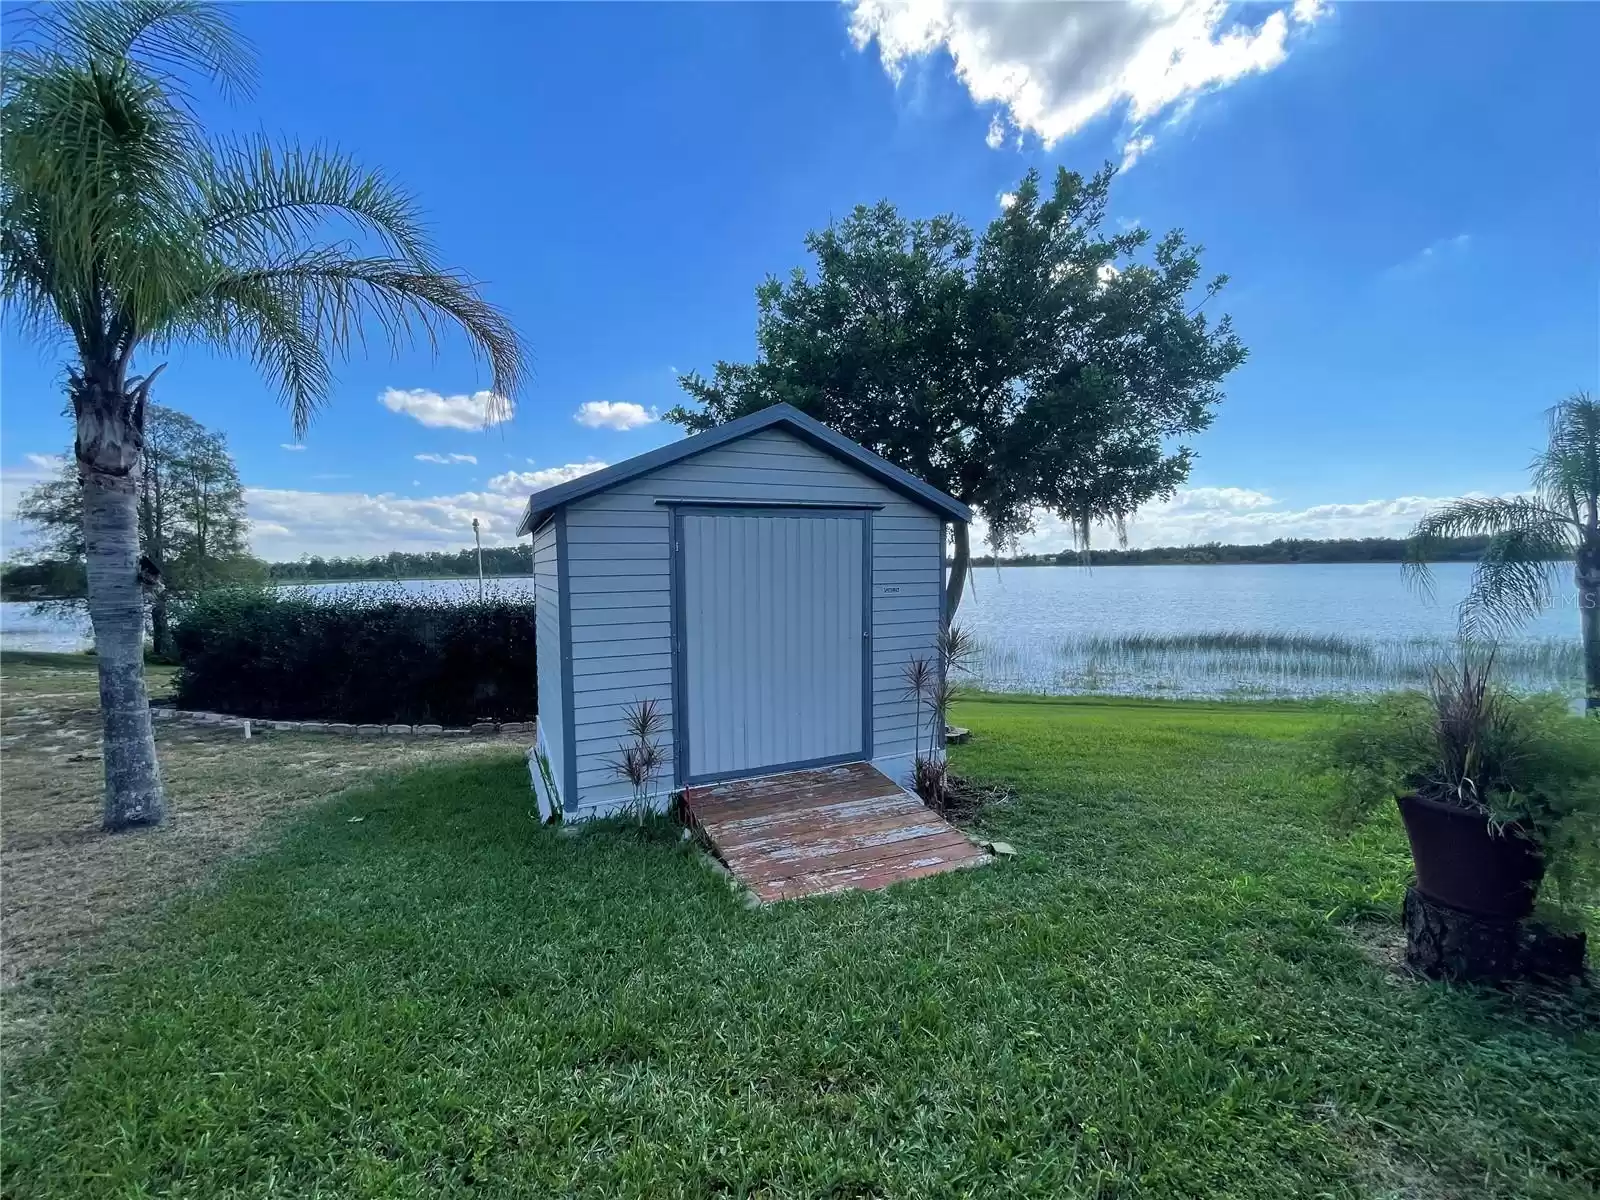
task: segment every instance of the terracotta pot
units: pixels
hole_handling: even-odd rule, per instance
[[[1411,846],[1419,891],[1435,902],[1473,914],[1515,920],[1530,914],[1545,870],[1542,852],[1534,842],[1510,827],[1495,834],[1484,815],[1453,805],[1412,794],[1398,798],[1398,804]]]

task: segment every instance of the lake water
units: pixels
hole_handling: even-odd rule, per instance
[[[1204,696],[1301,696],[1382,690],[1425,682],[1430,670],[1453,649],[1457,604],[1468,588],[1471,564],[1444,564],[1434,569],[1435,595],[1431,602],[1418,595],[1395,564],[1328,564],[979,569],[958,618],[980,645],[971,672],[976,682],[991,690]],[[1572,596],[1560,596],[1557,604],[1508,639],[1500,652],[1501,671],[1520,687],[1582,692],[1578,624]]]
[[[992,690],[1206,696],[1291,696],[1360,692],[1419,683],[1450,648],[1455,622],[1454,606],[1468,587],[1470,564],[1445,564],[1435,569],[1436,599],[1427,603],[1408,586],[1399,567],[1391,564],[1271,565],[979,568],[957,619],[980,645],[970,671],[971,681]],[[1568,595],[1502,647],[1501,667],[1518,686],[1581,691],[1577,614]],[[6,603],[0,613],[0,644],[14,649],[75,650],[89,645],[87,622],[80,616],[36,615],[28,604]],[[389,584],[322,584],[312,591],[389,586],[413,594],[475,596],[476,581],[432,580]],[[529,595],[530,579],[492,579],[488,587],[508,595]]]

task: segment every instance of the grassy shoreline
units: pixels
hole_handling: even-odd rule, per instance
[[[889,890],[750,910],[683,844],[611,826],[565,836],[530,820],[525,767],[507,758],[431,766],[369,782],[305,809],[201,888],[166,904],[138,944],[62,990],[52,1049],[6,1071],[3,1163],[7,1196],[174,1194],[761,1196],[1477,1197],[1576,1200],[1600,1184],[1600,1010],[1588,991],[1520,996],[1419,984],[1395,970],[1398,901],[1409,871],[1402,833],[1391,819],[1344,839],[1328,828],[1323,790],[1302,771],[1302,744],[1329,706],[1002,696],[963,699],[953,715],[976,736],[954,752],[959,771],[1015,790],[979,827],[1021,850],[1015,860]]]

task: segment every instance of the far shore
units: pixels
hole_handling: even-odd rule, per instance
[[[1084,564],[1077,562],[1001,560],[998,564],[1001,568],[1080,567],[1087,565],[1096,568],[1269,566],[1282,567],[1323,565],[1395,567],[1401,565],[1397,560],[1354,560],[1329,558],[1239,560],[1198,558],[1185,561],[1133,562],[1117,559]],[[469,587],[479,581],[477,575],[435,574],[419,573],[400,576],[339,576],[297,579],[269,579],[264,586],[276,588],[346,584],[386,585],[411,582],[457,582]],[[0,600],[11,603],[44,603],[82,600],[83,596],[35,594],[24,595],[0,595]],[[529,580],[533,576],[529,572],[492,574],[486,572],[482,581],[487,584],[503,580]],[[979,558],[972,561],[971,570],[991,569],[998,565],[991,559]],[[1470,560],[1442,559],[1433,565],[1443,565]]]

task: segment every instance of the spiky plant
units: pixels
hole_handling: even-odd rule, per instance
[[[297,434],[331,393],[332,361],[364,347],[369,333],[397,346],[420,335],[433,345],[446,327],[456,327],[491,370],[493,395],[511,397],[524,373],[523,351],[508,318],[484,300],[471,280],[438,264],[414,201],[381,173],[364,170],[339,152],[255,141],[216,142],[200,126],[188,96],[196,86],[213,86],[230,97],[249,91],[254,61],[224,8],[185,0],[43,5],[14,30],[0,69],[0,282],[7,316],[28,333],[68,347],[67,388],[76,426],[75,454],[81,476],[89,609],[97,647],[104,740],[106,830],[160,822],[165,808],[142,671],[143,612],[136,510],[140,456],[151,389],[164,365],[149,360],[179,343],[197,343],[246,355],[286,399]]]
[[[613,773],[630,784],[632,791],[630,810],[640,824],[653,809],[658,781],[667,763],[666,753],[657,739],[667,728],[667,720],[661,705],[652,697],[628,704],[624,709],[624,723],[631,740],[620,747],[620,755],[610,763]]]
[[[944,626],[937,637],[933,656],[917,656],[908,661],[904,668],[905,694],[914,698],[917,744],[914,773],[918,795],[936,807],[941,806],[947,773],[941,749],[946,730],[948,708],[955,695],[955,687],[950,678],[952,671],[966,671],[977,646],[975,639],[958,625]],[[927,724],[927,745],[922,745],[923,727],[922,713],[925,704],[931,712]]]
[[[1532,491],[1527,496],[1460,499],[1425,517],[1414,530],[1408,546],[1407,569],[1425,589],[1432,589],[1428,565],[1445,539],[1485,535],[1489,542],[1475,569],[1469,591],[1460,608],[1461,633],[1471,640],[1490,640],[1533,617],[1553,601],[1565,570],[1572,568],[1582,637],[1587,711],[1600,714],[1600,401],[1581,391],[1549,410],[1547,445],[1531,465]]]

